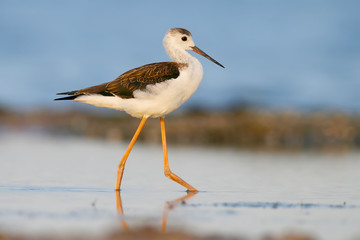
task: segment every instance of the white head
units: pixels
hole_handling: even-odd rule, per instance
[[[168,46],[174,48],[174,47],[183,49],[184,50],[192,50],[192,47],[196,46],[194,42],[193,42],[191,33],[187,30],[182,28],[173,28],[169,29],[165,36],[163,41],[166,48],[166,46]]]
[[[169,55],[172,59],[176,61],[178,60],[182,61],[182,56],[184,56],[185,50],[191,50],[207,58],[220,66],[224,68],[224,66],[219,63],[197,47],[196,47],[194,42],[193,42],[191,33],[187,30],[183,28],[170,28],[164,37],[163,42],[164,46]]]

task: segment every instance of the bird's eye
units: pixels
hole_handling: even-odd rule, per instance
[[[181,39],[183,40],[181,41],[187,41],[187,37],[185,36],[184,35]]]

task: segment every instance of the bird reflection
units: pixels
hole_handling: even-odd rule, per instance
[[[184,202],[197,194],[197,192],[188,192],[187,194],[179,198],[173,199],[175,200],[166,201],[164,205],[164,211],[163,209],[162,219],[161,232],[164,233],[166,232],[166,228],[168,215],[171,210],[175,208],[180,204],[186,203]],[[124,214],[122,204],[121,196],[120,191],[115,191],[116,201],[116,207],[118,215],[121,216],[121,224],[124,231],[130,231],[129,227],[127,223],[124,218]]]
[[[120,216],[121,216],[121,224],[122,226],[125,231],[129,231],[129,228],[124,218],[123,208],[122,206],[122,202],[121,198],[120,191],[115,191],[116,203],[117,214]]]

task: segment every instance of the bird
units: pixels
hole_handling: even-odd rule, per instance
[[[68,95],[53,100],[69,100],[112,109],[123,111],[136,118],[141,118],[140,123],[121,160],[118,166],[115,191],[120,191],[125,165],[129,155],[136,141],[148,118],[160,118],[160,124],[164,164],[164,172],[165,176],[185,187],[188,192],[197,192],[198,190],[186,182],[170,170],[168,159],[164,117],[178,108],[193,95],[198,88],[203,78],[203,69],[200,61],[187,51],[193,51],[203,56],[223,68],[226,68],[195,45],[191,32],[183,28],[170,28],[165,35],[163,42],[164,47],[168,55],[174,61],[150,63],[130,70],[124,73],[112,81],[79,90],[56,93],[59,95]]]

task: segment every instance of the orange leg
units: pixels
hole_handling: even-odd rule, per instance
[[[125,166],[126,161],[137,139],[147,119],[145,116],[141,121],[130,143],[120,163],[118,167],[117,175],[116,184],[115,190],[118,191],[120,190],[121,183]]]
[[[171,171],[169,167],[168,160],[167,149],[166,138],[165,125],[164,118],[160,116],[161,133],[163,149],[164,163],[164,170],[165,176],[178,183],[187,188],[189,192],[190,191],[196,192],[199,191],[187,183],[179,177],[173,173]]]

